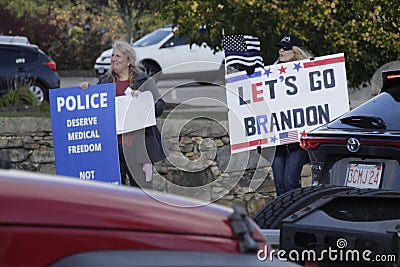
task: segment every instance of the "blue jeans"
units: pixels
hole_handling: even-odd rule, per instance
[[[301,174],[303,165],[307,162],[308,156],[307,151],[303,149],[297,144],[292,144],[288,145],[281,145],[276,147],[275,156],[273,160],[272,167],[276,192],[278,196],[284,193],[297,188],[301,188]]]

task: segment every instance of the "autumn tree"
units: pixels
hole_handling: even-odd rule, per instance
[[[140,30],[139,22],[140,18],[146,15],[146,14],[150,14],[151,6],[152,1],[148,0],[112,0],[110,2],[112,7],[117,11],[121,18],[124,23],[127,36],[127,41],[131,41],[134,33]]]
[[[82,1],[73,1],[61,0],[56,2],[47,0],[36,0],[24,1],[17,0],[11,1],[8,5],[7,1],[0,0],[0,14],[9,18],[0,25],[0,32],[7,34],[27,36],[32,44],[36,44],[56,61],[58,70],[79,69],[92,69],[95,59],[103,50],[111,45],[109,39],[110,35],[104,25],[108,25],[102,11],[96,5],[94,9]],[[116,25],[117,21],[114,20],[114,23],[109,25]]]
[[[205,41],[216,50],[221,49],[222,33],[228,34],[235,33],[248,33],[260,37],[265,64],[272,64],[278,55],[274,45],[283,35],[291,33],[300,36],[305,42],[305,47],[317,56],[341,52],[345,52],[347,75],[350,86],[354,86],[370,79],[372,75],[378,67],[387,62],[400,59],[400,46],[396,44],[400,38],[400,3],[396,0],[372,0],[368,1],[360,0],[328,0],[278,0],[266,1],[244,0],[206,0],[200,1],[160,0],[157,7],[163,15],[172,17],[174,24],[178,25],[183,33],[187,34],[195,44]],[[201,28],[207,28],[207,35],[202,34],[197,30]]]
[[[296,18],[296,14],[299,14],[295,20],[292,19],[294,32],[300,35],[306,40],[308,45],[316,55],[344,52],[346,59],[347,76],[351,86],[357,85],[361,82],[369,80],[378,67],[386,63],[394,60],[398,60],[400,55],[400,46],[397,44],[400,37],[400,5],[398,1],[386,0],[378,0],[364,1],[360,0],[346,1],[333,0],[329,1],[310,1],[294,1],[278,11],[280,18]],[[284,24],[279,28],[283,31],[288,31],[292,28],[289,24]]]
[[[157,12],[149,10],[152,1],[146,0],[63,0],[56,1],[46,0],[0,0],[0,15],[8,18],[0,27],[0,33],[7,34],[28,36],[31,42],[38,45],[56,61],[59,69],[92,69],[95,60],[104,49],[110,48],[113,41],[120,39],[130,41],[132,36],[137,38],[161,25],[161,20],[156,16]],[[135,36],[139,31],[142,35]]]

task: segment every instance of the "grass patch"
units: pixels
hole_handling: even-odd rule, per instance
[[[0,107],[0,117],[33,117],[46,118],[50,118],[50,111],[49,102],[45,101],[39,105],[26,105],[8,106],[4,106]]]
[[[50,118],[50,113],[45,111],[37,111],[33,112],[29,111],[3,111],[5,112],[0,112],[0,117],[26,117],[45,118]]]

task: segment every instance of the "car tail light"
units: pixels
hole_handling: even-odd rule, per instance
[[[391,79],[400,78],[400,74],[391,74],[393,75],[389,75],[385,78],[387,79]]]
[[[54,71],[56,71],[56,63],[53,61],[48,61],[50,62],[46,62],[45,65],[49,68]]]
[[[312,150],[318,148],[320,145],[325,144],[339,144],[346,145],[349,138],[347,137],[312,137],[308,136],[306,137],[302,137],[300,140],[300,145],[303,149]],[[370,146],[387,146],[396,147],[400,148],[400,141],[394,140],[377,140],[365,138],[359,138],[360,143],[365,146],[365,145]]]
[[[302,137],[300,140],[300,146],[304,149],[306,149],[310,150],[315,149],[321,145],[322,144],[346,144],[347,138],[335,138],[317,137]]]
[[[399,148],[400,146],[400,141],[392,140],[370,140],[366,139],[366,140],[361,139],[360,141],[363,145],[380,146],[386,146]]]

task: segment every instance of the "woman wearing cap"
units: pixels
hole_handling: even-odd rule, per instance
[[[279,57],[276,63],[283,63],[291,61],[295,61],[310,58],[312,57],[308,52],[303,49],[303,43],[301,39],[293,35],[287,35],[283,37],[279,43],[275,45],[279,50]]]
[[[272,165],[274,180],[277,195],[280,195],[291,190],[301,187],[301,174],[303,165],[308,161],[308,153],[300,147],[299,143],[292,143],[292,144],[276,146],[275,154]],[[292,35],[285,35],[276,46],[279,50],[279,57],[275,64],[276,64],[305,59],[311,57],[311,55],[303,49],[303,43],[301,39]]]

